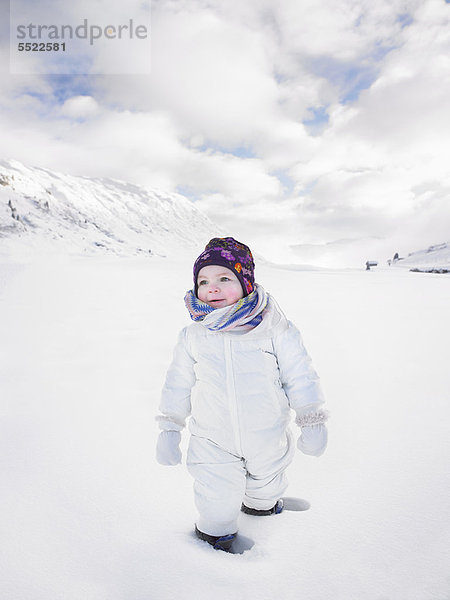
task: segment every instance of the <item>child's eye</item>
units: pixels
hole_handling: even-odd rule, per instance
[[[202,280],[198,282],[198,286],[204,285],[208,282],[206,280]]]
[[[230,279],[228,277],[224,276],[222,278],[221,276],[221,281],[230,281]]]

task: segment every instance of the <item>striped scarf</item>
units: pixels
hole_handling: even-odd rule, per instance
[[[256,283],[255,290],[232,305],[216,309],[201,301],[196,297],[193,290],[189,290],[186,294],[184,300],[192,320],[196,322],[201,322],[204,326],[213,331],[227,331],[235,328],[239,328],[245,330],[250,330],[257,326],[262,320],[262,312],[266,308],[268,301],[268,296],[264,289]]]

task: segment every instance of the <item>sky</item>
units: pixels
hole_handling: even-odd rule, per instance
[[[63,75],[10,73],[8,19],[1,24],[0,157],[77,175],[112,177],[186,195],[217,224],[220,234],[234,235],[271,260],[333,266],[360,264],[368,259],[384,259],[450,240],[450,110],[450,4],[443,0],[339,0],[153,0],[151,7],[151,56],[133,56],[118,68],[120,57],[106,51],[100,42],[91,49],[96,55],[84,74]],[[150,4],[139,1],[98,0],[87,4],[98,20],[106,13],[125,19],[149,13]],[[11,0],[11,12],[50,24],[55,13],[56,0],[34,2],[32,14],[26,0]],[[87,6],[84,0],[69,9],[74,23]],[[34,57],[36,61],[49,61],[48,55]]]

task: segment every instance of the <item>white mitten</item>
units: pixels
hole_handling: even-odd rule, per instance
[[[305,454],[318,457],[322,455],[325,450],[327,445],[328,436],[327,427],[323,424],[313,424],[315,425],[303,426],[301,428],[302,433],[298,439],[297,446],[299,450]]]
[[[171,430],[167,431],[161,431],[158,438],[156,450],[156,461],[162,465],[171,466],[180,464],[182,455],[179,446],[181,439],[181,435],[179,431],[174,431]]]

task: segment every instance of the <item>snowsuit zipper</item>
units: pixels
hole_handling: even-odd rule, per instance
[[[240,431],[241,433],[238,404],[237,403],[233,366],[232,361],[231,338],[224,335],[225,364],[226,366],[226,381],[227,395],[231,421],[233,429],[236,451],[239,456],[243,456],[242,449],[242,445]]]

